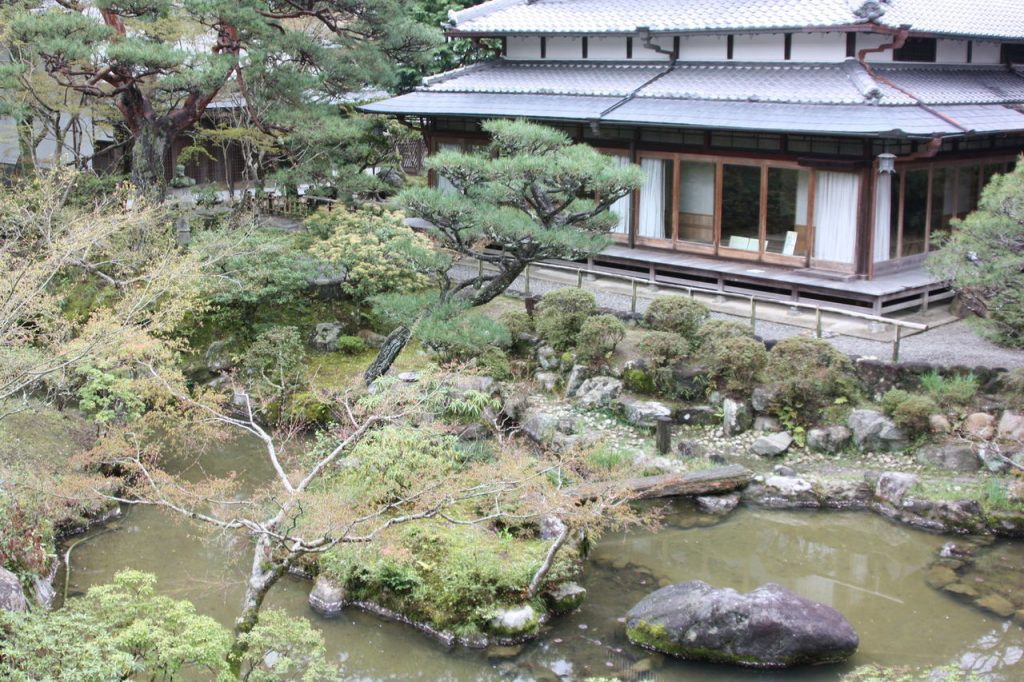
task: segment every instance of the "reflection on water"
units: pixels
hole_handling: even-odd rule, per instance
[[[616,675],[626,679],[689,680],[834,680],[855,665],[869,663],[932,666],[954,663],[1007,680],[1024,680],[1024,652],[1021,627],[984,614],[926,586],[924,571],[944,539],[887,523],[871,514],[739,511],[714,527],[681,502],[658,534],[642,532],[605,537],[595,551],[582,584],[590,591],[584,607],[547,628],[542,639],[520,650],[449,651],[410,628],[355,611],[330,621],[318,618],[305,605],[310,583],[288,578],[273,590],[268,604],[314,620],[323,631],[332,657],[343,665],[348,680],[536,680],[581,679],[589,675]],[[666,660],[629,646],[620,618],[638,600],[661,585],[695,579],[744,591],[772,581],[809,598],[834,606],[849,619],[861,636],[861,648],[849,665],[789,672],[756,672]],[[128,566],[157,574],[161,591],[194,601],[200,611],[230,625],[237,610],[250,557],[247,541],[231,534],[203,534],[150,508],[133,508],[118,523],[120,530],[104,534],[75,548],[70,588],[72,595],[109,579],[117,571]],[[205,467],[264,475],[257,452],[239,442],[205,461]]]

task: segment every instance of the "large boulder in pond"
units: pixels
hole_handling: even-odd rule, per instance
[[[744,595],[730,589],[718,589],[698,580],[666,586],[654,592],[634,606],[626,615],[627,634],[631,642],[644,648],[685,659],[725,663],[754,668],[778,668],[840,662],[851,656],[859,646],[859,637],[847,620],[834,608],[802,598],[776,584],[766,584]]]
[[[23,612],[28,610],[28,603],[24,594],[21,583],[16,575],[4,568],[0,567],[0,609],[17,612]]]

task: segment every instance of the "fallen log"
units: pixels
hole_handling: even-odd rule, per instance
[[[752,480],[752,472],[740,465],[729,465],[717,468],[685,473],[673,473],[615,481],[598,482],[582,485],[568,491],[570,495],[580,500],[605,498],[638,500],[678,496],[692,496],[730,492],[744,487]]]

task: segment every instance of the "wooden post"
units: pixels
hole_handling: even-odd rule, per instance
[[[637,303],[638,283],[636,279],[633,279],[631,283],[631,305],[630,312],[635,314],[637,311]]]
[[[750,320],[752,331],[756,332],[756,309],[757,303],[755,298],[751,296],[750,303]]]
[[[894,326],[894,334],[892,356],[892,362],[898,362],[902,335],[902,327],[898,324]]]
[[[816,338],[821,339],[822,337],[822,313],[820,307],[816,307],[815,311],[816,323]]]
[[[671,430],[672,420],[668,417],[659,417],[656,422],[656,445],[658,453],[662,455],[668,454],[671,449]]]
[[[524,292],[525,296],[529,297],[531,293],[530,286],[530,265],[528,264],[525,268],[524,273],[525,279]]]
[[[583,268],[578,268],[577,271],[577,288],[582,288],[583,280]]]

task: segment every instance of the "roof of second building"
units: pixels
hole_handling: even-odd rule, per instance
[[[774,30],[809,28],[836,28],[873,22],[881,27],[894,28],[909,25],[912,30],[925,33],[1024,40],[1024,3],[1019,0],[989,0],[971,3],[954,0],[631,0],[491,0],[480,5],[450,14],[453,29],[459,33],[488,34],[535,33],[568,34],[631,33],[642,27],[661,32]]]

